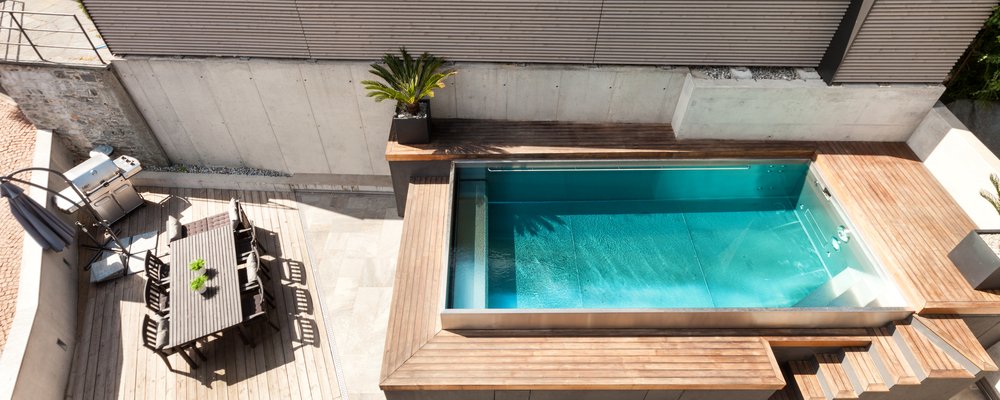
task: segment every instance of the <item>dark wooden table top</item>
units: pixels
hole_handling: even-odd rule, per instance
[[[238,324],[242,321],[242,313],[240,305],[240,294],[234,234],[230,226],[224,226],[184,238],[171,243],[172,260],[170,266],[171,289],[169,294],[170,311],[169,347],[177,346],[223,330]],[[204,295],[190,289],[189,284],[196,276],[194,272],[190,271],[188,265],[200,257],[205,260],[206,275],[210,277],[206,285],[208,289]]]

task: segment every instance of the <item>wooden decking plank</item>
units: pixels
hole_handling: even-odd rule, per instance
[[[997,371],[997,366],[961,317],[954,315],[929,315],[927,316],[913,316],[918,320],[931,329],[942,339],[970,361],[975,364],[981,369],[987,371]]]
[[[867,348],[861,347],[849,347],[844,349],[845,356],[855,372],[862,389],[866,392],[887,392],[889,389],[880,373],[875,365]]]
[[[914,355],[918,365],[929,378],[972,378],[973,376],[960,365],[911,326],[907,324],[895,324],[895,328]]]
[[[806,361],[792,361],[788,363],[801,397],[805,400],[828,400],[822,389],[819,378],[816,374],[818,368],[814,363]]]
[[[822,353],[815,356],[820,370],[834,399],[857,399],[858,395],[855,390],[851,381],[842,365],[842,361],[838,355],[827,353]]]

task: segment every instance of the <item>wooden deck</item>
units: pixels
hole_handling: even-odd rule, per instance
[[[469,159],[544,159],[548,158],[571,159],[703,158],[811,158],[816,147],[812,144],[803,142],[691,140],[678,142],[669,124],[594,124],[551,122],[531,122],[445,119],[434,121],[432,140],[429,144],[403,145],[389,139],[385,156],[388,161],[431,161]]]
[[[200,345],[209,360],[193,372],[179,355],[170,356],[170,362],[176,372],[170,371],[161,359],[142,345],[139,335],[141,319],[147,312],[142,299],[144,278],[142,273],[105,283],[85,286],[90,289],[83,292],[80,332],[66,397],[76,399],[139,398],[160,399],[233,399],[340,398],[340,393],[314,286],[295,201],[290,193],[149,188],[142,190],[146,205],[118,224],[122,236],[151,231],[159,232],[156,254],[168,254],[164,225],[168,215],[176,216],[184,223],[225,211],[231,197],[240,198],[251,220],[260,228],[262,243],[270,254],[263,258],[270,263],[274,279],[272,283],[278,309],[273,315],[281,327],[280,332],[263,329],[256,333],[259,339],[256,348],[245,347],[233,333],[205,340]],[[81,259],[85,260],[89,253],[82,252]]]
[[[981,291],[972,288],[947,256],[959,241],[976,226],[904,143],[852,143],[824,143],[819,146],[816,162],[831,189],[879,260],[908,296],[912,305],[922,314],[1000,314],[1000,291]]]
[[[446,178],[419,178],[411,182],[382,373],[383,390],[558,389],[679,389],[714,388],[741,389],[782,388],[786,381],[773,362],[772,347],[806,347],[871,348],[886,365],[896,385],[920,385],[921,379],[972,379],[968,364],[985,371],[998,369],[960,318],[961,314],[1000,314],[1000,293],[972,290],[946,255],[974,225],[904,143],[799,143],[794,145],[730,142],[712,151],[712,143],[654,139],[652,146],[644,146],[642,129],[631,145],[608,145],[598,138],[583,149],[544,142],[555,139],[537,139],[538,145],[519,145],[518,139],[533,128],[527,124],[510,139],[497,133],[474,146],[467,146],[450,131],[427,146],[403,146],[391,143],[386,155],[392,160],[421,161],[473,158],[535,158],[542,151],[550,158],[630,158],[661,157],[668,151],[671,157],[702,158],[706,155],[751,158],[812,158],[867,243],[921,316],[909,321],[882,328],[855,330],[711,330],[441,331],[439,315],[449,221],[450,197]],[[867,385],[877,391],[884,387],[872,374]],[[680,354],[671,351],[677,340],[685,343]],[[850,359],[868,366],[862,355],[852,354]],[[556,133],[571,143],[573,132]],[[588,362],[612,365],[603,371]],[[433,299],[416,305],[414,299]],[[673,358],[656,358],[670,352]]]

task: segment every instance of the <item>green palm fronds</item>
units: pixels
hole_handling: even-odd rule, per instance
[[[995,174],[990,174],[990,181],[994,189],[995,194],[985,190],[981,190],[979,195],[986,200],[995,208],[998,213],[1000,213],[1000,198],[997,197],[1000,195],[1000,178]]]
[[[416,115],[419,111],[419,100],[426,98],[433,98],[435,89],[445,87],[444,79],[455,74],[454,70],[439,71],[445,62],[443,58],[430,55],[427,51],[417,58],[413,58],[402,46],[399,57],[393,54],[385,54],[382,58],[382,64],[372,64],[370,72],[383,80],[366,80],[361,82],[369,92],[367,95],[379,102],[386,100],[395,100],[399,106],[412,115]]]

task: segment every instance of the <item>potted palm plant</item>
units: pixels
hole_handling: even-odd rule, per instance
[[[983,290],[1000,289],[1000,230],[990,229],[974,229],[949,253],[949,257],[969,283],[975,288]],[[990,181],[994,191],[981,190],[980,196],[990,203],[1000,214],[1000,178],[995,174],[990,174]]]
[[[457,72],[450,70],[441,71],[446,59],[425,53],[416,58],[412,57],[403,46],[399,56],[388,53],[383,56],[381,63],[372,64],[370,72],[382,80],[366,80],[361,82],[369,92],[368,97],[373,97],[377,103],[386,100],[395,100],[397,104],[392,123],[391,130],[399,144],[416,144],[429,142],[430,138],[429,132],[430,104],[426,99],[433,98],[435,89],[446,87],[444,80]]]

